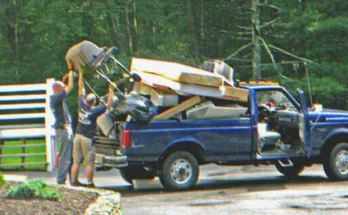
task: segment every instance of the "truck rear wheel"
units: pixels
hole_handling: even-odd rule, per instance
[[[347,180],[348,178],[348,143],[343,142],[338,144],[334,147],[332,149],[327,158],[325,159],[324,160],[323,164],[324,170],[329,179],[334,180]]]
[[[293,163],[293,166],[282,166],[281,164],[277,163],[276,162],[275,166],[278,171],[286,177],[289,178],[294,178],[298,176],[304,169],[304,165],[303,164]]]
[[[142,166],[132,166],[128,167],[119,169],[120,173],[121,176],[123,180],[130,184],[133,184],[133,180],[136,179],[152,179],[155,177],[153,173],[153,172],[145,170]]]
[[[198,179],[199,173],[199,166],[197,160],[191,153],[184,151],[178,151],[171,154],[165,159],[163,164],[161,173],[159,177],[161,183],[166,189],[175,190],[180,190],[189,189],[196,185]]]
[[[123,180],[130,184],[133,184],[132,180],[133,178],[131,177],[131,173],[129,172],[127,168],[121,168],[123,169],[119,169],[120,173],[121,176]]]

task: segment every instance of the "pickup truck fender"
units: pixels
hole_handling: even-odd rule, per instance
[[[205,150],[203,144],[198,140],[194,138],[189,137],[185,137],[183,138],[179,138],[173,141],[166,145],[166,146],[161,154],[160,158],[161,160],[166,157],[170,154],[176,151],[185,151],[189,152],[194,155],[199,163],[205,162],[204,161],[204,152]]]
[[[348,142],[348,128],[337,128],[332,130],[331,130],[324,139],[323,143],[321,146],[320,154],[323,155],[326,153],[330,152],[331,148],[340,142]]]

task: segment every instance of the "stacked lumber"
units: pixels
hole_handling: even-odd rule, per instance
[[[223,85],[223,78],[222,76],[192,67],[176,63],[155,60],[132,58],[131,69],[133,71],[138,71],[146,73],[154,74],[156,76],[160,76],[166,79],[181,83],[202,85],[207,86],[219,87],[219,86]]]
[[[135,84],[134,90],[135,90],[141,94],[150,96],[155,105],[162,106],[167,106],[172,107],[153,118],[156,120],[162,120],[167,119],[181,112],[189,109],[205,100],[204,98],[215,98],[240,102],[247,102],[248,96],[248,91],[245,89],[234,87],[231,83],[231,78],[226,78],[221,74],[208,71],[177,63],[147,59],[133,58],[131,64],[131,72],[138,74],[141,78],[141,82]],[[182,96],[189,98],[181,103],[179,103],[179,97]]]

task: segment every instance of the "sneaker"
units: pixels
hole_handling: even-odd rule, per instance
[[[83,184],[77,180],[77,181],[71,183],[71,186],[85,186],[85,184]]]
[[[66,184],[64,180],[63,182],[57,182],[58,185],[65,185]]]
[[[94,188],[95,188],[95,186],[93,182],[91,183],[84,184],[85,187]]]
[[[97,167],[95,167],[95,171],[107,171],[112,169],[112,167],[108,167],[102,166],[104,167],[99,166]]]

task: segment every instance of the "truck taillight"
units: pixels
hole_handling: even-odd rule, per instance
[[[130,130],[123,130],[121,136],[121,143],[124,148],[130,148],[131,146]]]

